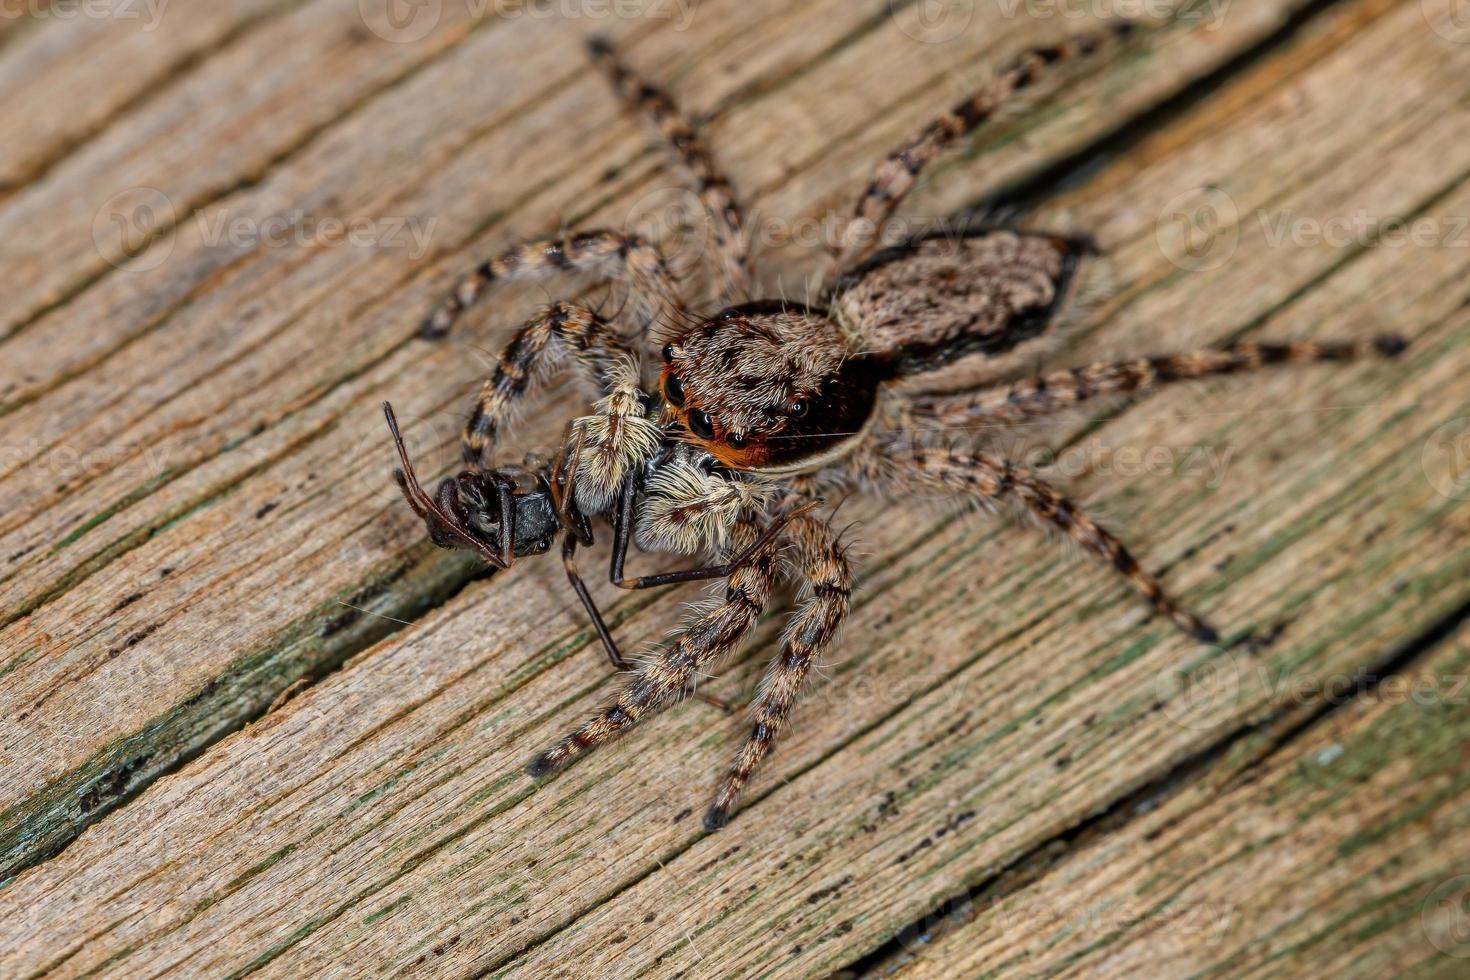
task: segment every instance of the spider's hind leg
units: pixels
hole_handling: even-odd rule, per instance
[[[1097,398],[1149,390],[1170,383],[1251,371],[1277,365],[1349,361],[1372,356],[1397,357],[1407,346],[1407,341],[1396,335],[1387,334],[1365,342],[1302,341],[1289,343],[1243,342],[1211,350],[1122,361],[1096,363],[973,392],[916,397],[911,406],[921,423],[944,428],[1016,424],[1061,413]]]
[[[1062,493],[1027,468],[985,452],[944,448],[918,448],[898,439],[869,460],[863,475],[896,487],[931,492],[968,494],[988,500],[1015,502],[1048,525],[1055,527],[1113,570],[1157,612],[1202,643],[1217,643],[1218,631],[1174,600],[1153,575],[1142,568],[1126,546]]]

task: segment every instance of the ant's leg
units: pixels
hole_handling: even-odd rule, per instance
[[[728,577],[735,571],[752,561],[794,521],[817,506],[814,501],[778,517],[751,545],[725,562],[705,567],[627,579],[624,573],[624,566],[633,528],[637,489],[631,481],[625,490],[615,517],[613,550],[609,578],[612,583],[623,589],[638,590]]]
[[[536,757],[527,767],[528,775],[539,777],[560,769],[591,748],[617,737],[645,717],[659,711],[687,692],[700,674],[735,648],[756,624],[768,601],[778,573],[776,547],[773,541],[756,559],[731,574],[723,604],[693,620],[675,641],[652,660],[638,667],[616,700],[547,751]],[[761,535],[755,523],[742,520],[731,534],[738,547],[746,546]]]
[[[648,331],[656,322],[679,323],[680,304],[674,278],[657,247],[635,235],[603,230],[580,233],[567,239],[525,243],[481,264],[467,276],[425,321],[419,331],[424,339],[437,340],[447,335],[463,312],[478,300],[485,288],[495,281],[543,277],[554,274],[585,274],[628,282],[640,328]]]
[[[723,291],[727,297],[743,296],[749,289],[750,242],[732,184],[699,138],[696,129],[668,95],[639,78],[619,58],[609,42],[603,38],[594,38],[587,43],[591,56],[607,75],[620,95],[644,114],[678,156],[695,181],[698,195],[710,222],[719,259]]]
[[[932,123],[890,155],[879,166],[870,185],[862,195],[835,251],[838,273],[847,271],[868,255],[879,242],[885,222],[916,181],[920,171],[950,145],[973,132],[991,118],[1017,94],[1032,86],[1049,68],[1094,53],[1108,41],[1126,36],[1134,26],[1124,20],[1093,34],[1081,35],[1055,45],[1028,49],[995,75],[987,85]]]
[[[565,537],[563,549],[563,563],[572,586],[590,618],[614,669],[619,671],[628,669],[629,664],[622,655],[600,611],[591,596],[575,564],[574,558],[579,542],[575,534],[569,533]]]
[[[630,669],[630,664],[621,653],[617,643],[575,565],[574,556],[579,541],[574,534],[569,533],[565,540],[563,551],[563,562],[573,588],[583,605],[615,670],[622,671]],[[694,697],[729,714],[733,709],[731,705],[709,695],[696,691]]]

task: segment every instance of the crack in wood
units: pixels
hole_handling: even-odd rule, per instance
[[[1401,676],[1456,633],[1470,618],[1470,602],[1451,611],[1420,634],[1371,664],[1351,688],[1352,697],[1324,698],[1307,710],[1281,708],[1258,721],[1235,728],[1193,755],[1183,759],[1158,778],[1115,801],[1103,811],[1039,843],[998,870],[979,879],[948,898],[929,913],[899,930],[886,942],[834,972],[834,977],[857,978],[878,977],[909,958],[914,946],[928,944],[944,932],[975,920],[980,914],[1045,878],[1056,865],[1077,858],[1098,840],[1113,833],[1200,780],[1240,746],[1258,737],[1266,738],[1261,747],[1220,783],[1219,793],[1250,778],[1265,763],[1345,709],[1364,700],[1391,678]]]

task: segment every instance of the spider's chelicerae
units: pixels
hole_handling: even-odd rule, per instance
[[[1023,53],[982,88],[883,160],[836,246],[820,303],[741,302],[705,319],[684,310],[675,276],[655,243],[607,229],[523,246],[482,264],[423,325],[425,337],[442,337],[492,281],[556,273],[593,274],[628,286],[635,329],[624,333],[590,307],[561,302],[536,315],[509,343],[467,422],[463,445],[469,470],[428,495],[419,487],[405,456],[399,477],[408,499],[440,545],[474,549],[499,567],[549,548],[560,533],[568,573],[615,665],[625,666],[574,565],[576,548],[591,541],[590,518],[609,517],[615,532],[611,580],[624,589],[725,578],[723,601],[696,616],[661,653],[635,667],[617,699],[531,763],[533,777],[550,773],[679,699],[753,628],[783,575],[795,579],[801,597],[753,704],[752,727],[705,818],[706,828],[722,827],[777,738],[808,676],[848,614],[854,579],[846,551],[828,520],[812,513],[821,495],[859,490],[905,498],[923,495],[1010,504],[1070,538],[1113,570],[1155,610],[1204,643],[1216,640],[1216,632],[1172,599],[1117,538],[1035,472],[989,451],[954,444],[945,433],[1041,419],[1096,398],[1271,365],[1397,354],[1405,344],[1393,336],[1362,342],[1240,343],[1218,349],[1097,364],[954,392],[924,392],[924,379],[964,357],[1000,361],[1053,332],[1093,251],[1083,238],[1003,227],[924,238],[871,255],[888,219],[927,163],[980,125],[1048,68],[1126,37],[1127,24]],[[589,47],[620,93],[647,115],[692,175],[710,225],[725,296],[743,299],[750,283],[749,238],[732,186],[669,97],[631,74],[604,40]],[[594,412],[573,421],[554,465],[510,471],[485,469],[484,459],[520,397],[562,356],[570,356],[601,393]],[[718,565],[632,579],[622,572],[630,538],[644,550],[709,555]]]

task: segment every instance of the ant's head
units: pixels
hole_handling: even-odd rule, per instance
[[[668,414],[685,429],[688,440],[706,450],[725,467],[771,473],[789,473],[813,469],[842,454],[861,433],[874,412],[882,372],[872,359],[852,354],[840,327],[822,311],[798,305],[776,302],[747,304],[731,308],[684,333],[664,348],[661,387]]]
[[[549,488],[542,475],[523,469],[491,471],[487,473],[467,472],[442,480],[432,497],[422,489],[410,463],[391,407],[385,404],[385,413],[402,466],[394,475],[409,505],[424,522],[433,543],[447,549],[473,551],[496,567],[507,567],[511,558],[543,553],[549,549],[560,527]]]

